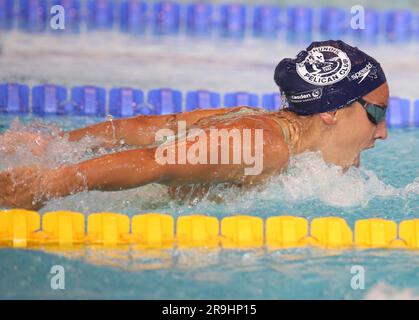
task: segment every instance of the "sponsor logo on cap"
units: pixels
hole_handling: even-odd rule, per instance
[[[295,94],[291,94],[288,98],[290,102],[297,103],[306,102],[316,100],[321,98],[322,94],[322,89],[320,88],[315,89],[310,91],[307,91]]]
[[[322,86],[333,84],[341,80],[347,76],[351,69],[351,64],[350,60],[345,52],[332,46],[322,46],[314,48],[308,52],[308,54],[304,60],[304,61],[296,65],[296,71],[303,80],[309,83]]]
[[[348,76],[350,82],[358,79],[361,78],[361,80],[357,83],[361,83],[369,74],[371,70],[374,66],[370,63],[372,62],[368,62],[366,66],[360,70]]]

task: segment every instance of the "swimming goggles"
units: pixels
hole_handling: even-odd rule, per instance
[[[357,101],[361,104],[366,111],[367,113],[368,119],[375,125],[377,125],[385,119],[386,114],[387,106],[383,106],[372,103],[366,101],[362,98],[359,98]]]

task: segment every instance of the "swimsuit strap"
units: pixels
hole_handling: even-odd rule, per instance
[[[290,147],[289,142],[290,142],[289,131],[285,128],[287,127],[285,123],[285,119],[278,118],[274,116],[272,118],[278,125],[281,129],[282,131],[285,144],[287,144],[289,148]]]
[[[288,144],[288,140],[287,135],[288,137],[286,129],[284,128],[285,127],[280,125],[280,127],[282,130],[285,144]]]

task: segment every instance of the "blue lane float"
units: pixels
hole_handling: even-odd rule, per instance
[[[416,39],[414,40],[419,41],[419,12],[417,12],[414,14],[412,31],[413,33],[413,39]]]
[[[53,0],[51,5],[59,5],[63,6],[64,10],[65,20],[65,27],[64,31],[69,32],[80,32],[81,14],[81,5],[80,0]],[[60,29],[55,32],[64,32]]]
[[[138,34],[144,34],[146,29],[147,23],[147,12],[148,8],[146,3],[142,1],[134,0],[126,0],[121,2],[120,7],[120,27],[122,31],[127,32]]]
[[[66,115],[70,113],[71,104],[68,103],[67,96],[67,90],[65,87],[52,84],[46,84],[32,87],[32,113],[38,116],[55,115]]]
[[[419,127],[419,99],[414,102],[413,117],[413,124],[415,127]]]
[[[89,0],[87,10],[88,8],[87,21],[87,26],[89,30],[112,30],[114,23],[114,9],[115,3],[111,0]]]
[[[362,29],[358,24],[359,20],[355,19],[356,28],[354,27],[349,28],[351,35],[358,41],[367,42],[373,44],[377,43],[380,35],[381,17],[380,13],[378,11],[371,9],[365,9],[365,24]]]
[[[0,112],[10,114],[27,114],[29,111],[29,86],[25,85],[13,83],[6,84],[0,84]]]
[[[385,32],[387,41],[396,42],[405,42],[409,41],[412,34],[412,13],[406,10],[391,10],[385,14]]]
[[[186,111],[191,111],[195,109],[210,109],[217,108],[221,106],[221,101],[220,94],[212,92],[205,90],[199,90],[195,91],[191,91],[187,93],[186,100]]]
[[[106,112],[106,91],[104,88],[93,86],[78,86],[73,88],[71,92],[72,101],[74,104],[73,112],[75,115],[86,116],[84,115],[95,116],[105,116]]]
[[[382,40],[393,42],[419,41],[419,13],[406,10],[379,11],[369,8],[365,8],[365,27],[356,30],[350,26],[353,17],[357,23],[355,13],[351,15],[348,8],[326,6],[319,9],[307,6],[280,7],[269,5],[248,6],[238,3],[215,5],[205,2],[179,3],[175,1],[162,1],[151,4],[145,0],[29,0],[0,0],[0,30],[12,30],[15,24],[14,9],[18,12],[18,26],[26,32],[35,32],[52,31],[48,26],[49,6],[59,4],[65,7],[66,26],[65,30],[52,30],[56,32],[78,32],[84,23],[89,31],[100,30],[111,30],[118,20],[119,30],[142,35],[151,27],[155,35],[172,35],[178,33],[182,25],[186,26],[186,32],[190,35],[210,35],[216,27],[221,36],[229,38],[242,38],[247,34],[253,33],[254,36],[276,39],[280,31],[285,33],[289,42],[311,42],[313,34],[319,34],[324,37],[337,38],[348,35],[358,40],[374,44]]]
[[[167,88],[161,89],[155,89],[148,91],[147,102],[154,107],[154,114],[166,114],[182,112],[183,108],[182,107],[182,94],[180,91]]]
[[[11,30],[13,26],[13,22],[14,4],[14,0],[0,0],[0,30]]]
[[[281,103],[281,95],[278,93],[270,93],[268,94],[264,94],[262,97],[262,107],[270,111],[276,111],[280,109],[282,104]]]
[[[348,10],[343,8],[335,7],[326,7],[320,8],[319,17],[320,19],[319,24],[319,28],[320,34],[324,37],[335,39],[336,38],[340,38],[345,35],[347,30],[349,26],[348,15]]]
[[[244,92],[235,92],[233,93],[227,93],[224,97],[224,106],[229,107],[240,106],[242,105],[254,107],[258,107],[259,105],[259,98],[257,94]]]
[[[254,36],[258,37],[269,38],[273,38],[277,37],[278,33],[281,28],[281,22],[280,17],[281,9],[277,6],[264,5],[260,5],[255,7],[253,14],[253,30]]]
[[[186,25],[188,34],[193,35],[205,36],[209,36],[212,32],[213,24],[213,8],[211,4],[207,3],[192,3],[188,4],[187,8]]]
[[[178,34],[180,27],[180,6],[178,3],[171,1],[164,1],[155,3],[154,7],[153,18],[153,33],[157,35],[163,35]]]
[[[404,99],[396,97],[391,97],[389,103],[387,122],[390,127],[398,128],[407,127],[410,125],[410,102],[408,99]]]
[[[20,20],[19,24],[21,29],[27,32],[42,32],[46,30],[47,20],[47,0],[19,0],[19,14]]]
[[[246,6],[239,4],[225,4],[220,7],[220,33],[222,37],[233,38],[243,38],[245,34],[246,24],[246,11],[247,13]]]
[[[313,15],[314,13],[312,8],[301,6],[296,6],[288,8],[287,13],[287,40],[292,43],[299,42],[307,43],[311,42],[312,37],[313,33]]]
[[[24,115],[30,113],[29,102],[32,101],[32,113],[37,116],[60,115],[95,116],[103,117],[107,114],[117,117],[127,117],[140,114],[147,115],[154,115],[175,113],[197,109],[242,106],[261,107],[270,111],[281,110],[283,102],[278,92],[261,94],[260,100],[258,94],[246,92],[233,92],[225,94],[223,104],[220,93],[204,90],[188,91],[184,98],[182,92],[170,88],[154,89],[147,92],[147,99],[144,91],[137,88],[112,88],[109,92],[108,101],[105,88],[93,86],[76,86],[71,91],[70,97],[66,87],[53,84],[46,84],[34,86],[31,91],[27,85],[15,83],[2,83],[0,87],[0,114],[7,114]],[[389,127],[396,128],[419,127],[419,99],[412,101],[408,99],[396,97],[391,97],[389,101],[389,108],[387,114],[387,123]]]
[[[144,94],[142,90],[140,90],[129,88],[112,88],[109,93],[109,112],[112,116],[121,117],[127,117],[132,116],[143,113],[142,106],[144,103]]]

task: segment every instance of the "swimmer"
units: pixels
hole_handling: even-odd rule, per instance
[[[326,162],[338,165],[346,170],[351,166],[359,166],[361,151],[372,148],[377,139],[387,139],[385,116],[389,95],[389,90],[383,70],[377,61],[360,50],[341,41],[313,42],[307,49],[300,52],[295,59],[283,59],[275,69],[274,79],[287,103],[285,108],[277,112],[269,112],[254,108],[243,107],[200,110],[169,115],[143,116],[102,122],[88,127],[61,133],[71,141],[77,141],[87,136],[97,137],[105,148],[122,145],[133,146],[130,150],[104,155],[76,164],[50,169],[39,166],[14,168],[0,173],[0,207],[14,207],[30,209],[40,208],[49,200],[87,190],[115,191],[138,187],[151,183],[158,183],[181,188],[196,185],[229,184],[244,187],[258,185],[270,177],[286,170],[290,156],[307,151],[320,151]],[[199,129],[209,136],[211,129],[237,130],[242,134],[247,128],[256,142],[256,129],[262,129],[263,149],[260,153],[253,143],[249,148],[253,156],[263,156],[263,166],[259,174],[245,175],[246,163],[242,161],[236,163],[217,161],[209,163],[160,163],[156,157],[160,145],[156,143],[156,135],[162,128],[176,131],[179,121],[184,121],[188,130]],[[36,135],[20,136],[18,140],[30,143],[36,153],[42,153],[49,141]],[[195,141],[180,135],[164,143],[173,145],[177,157],[181,147],[191,148]],[[6,146],[13,143],[13,136],[0,136]],[[223,145],[217,140],[216,148],[221,154]],[[213,147],[207,142],[205,151],[210,154]],[[230,156],[236,151],[231,143],[228,150]],[[9,145],[8,152],[13,152],[15,146]]]

